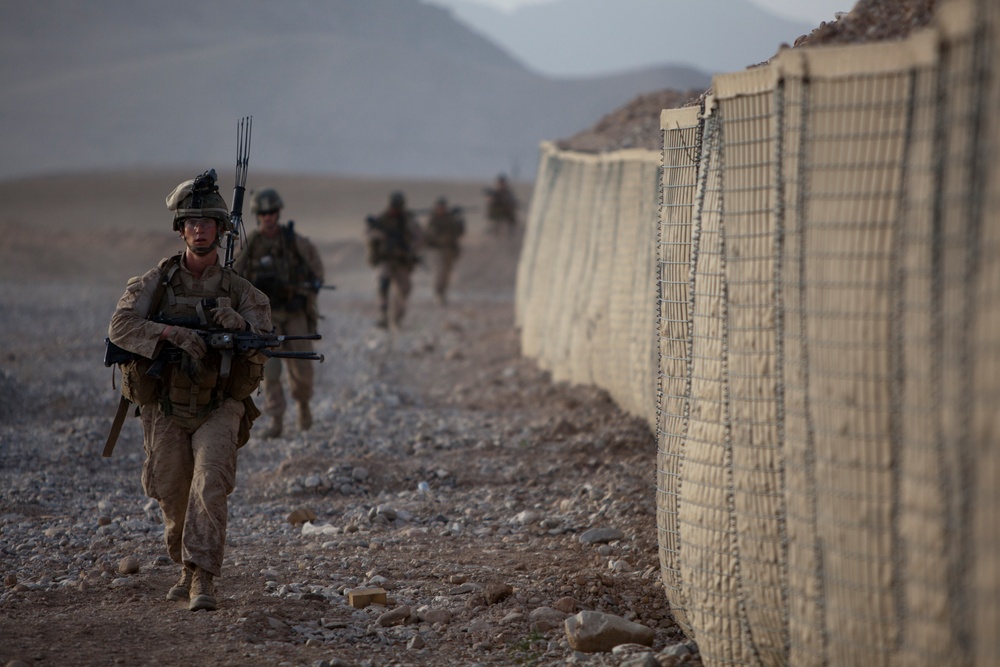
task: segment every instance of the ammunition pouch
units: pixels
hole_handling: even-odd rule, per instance
[[[255,420],[260,417],[262,413],[256,406],[252,398],[248,396],[241,400],[244,406],[244,413],[239,424],[237,440],[237,447],[242,447],[249,441],[250,431]]]
[[[243,401],[250,398],[260,385],[264,375],[264,362],[266,358],[258,354],[237,354],[233,356],[230,372],[225,389],[226,394],[236,400]]]
[[[146,375],[154,360],[136,356],[132,359],[119,364],[122,375],[121,393],[127,400],[140,406],[148,405],[157,401],[160,393],[160,379]]]

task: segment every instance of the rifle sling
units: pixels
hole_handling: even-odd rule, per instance
[[[121,430],[128,412],[130,401],[121,395],[118,408],[102,454],[106,458],[111,457]]]

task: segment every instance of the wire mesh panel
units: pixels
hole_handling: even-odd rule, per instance
[[[804,468],[793,476],[804,488],[793,488],[789,471],[789,507],[800,494],[815,524],[815,544],[791,547],[808,550],[789,568],[806,564],[814,569],[798,572],[802,585],[790,587],[792,597],[804,592],[805,624],[821,632],[792,633],[792,664],[887,664],[898,638],[900,612],[895,587],[901,556],[896,520],[899,504],[898,471],[894,466],[900,455],[898,379],[902,371],[898,344],[898,299],[899,229],[911,115],[913,58],[906,48],[876,45],[839,52],[831,49],[807,54],[808,80],[801,85],[797,239],[790,252],[796,254],[798,274],[786,274],[789,282],[800,282],[794,291],[796,329],[786,333],[800,338],[797,349],[804,367],[788,375],[789,394],[797,392],[801,442],[787,434],[789,448],[798,448]],[[810,595],[810,584],[818,587],[819,595]],[[793,408],[791,400],[786,409],[790,421]]]
[[[940,344],[942,353],[940,390],[942,430],[939,451],[940,483],[944,486],[947,527],[944,570],[952,659],[963,664],[997,664],[998,646],[998,536],[1000,521],[996,494],[998,377],[997,280],[997,229],[995,182],[996,154],[996,8],[990,3],[968,2],[942,8],[941,23],[946,40],[941,77],[948,85],[942,104],[940,239]]]
[[[599,155],[563,152],[543,143],[539,177],[529,217],[529,229],[518,269],[517,310],[521,330],[522,352],[553,373],[554,379],[596,384],[607,390],[622,408],[654,425],[655,339],[653,333],[655,239],[658,209],[658,171],[660,155],[654,151],[628,150]]]
[[[658,238],[658,317],[657,452],[657,523],[661,576],[675,619],[689,636],[694,636],[686,611],[686,595],[680,570],[680,535],[678,523],[678,509],[690,392],[691,298],[693,221],[696,202],[698,166],[702,151],[700,106],[662,112],[663,144],[660,223]]]
[[[907,170],[905,224],[901,229],[902,257],[901,333],[902,365],[900,433],[903,444],[898,463],[900,490],[899,530],[903,563],[897,577],[901,587],[901,632],[898,644],[899,655],[920,665],[935,661],[949,665],[958,654],[950,605],[952,582],[949,554],[955,547],[952,531],[956,528],[949,506],[954,489],[944,447],[942,412],[943,334],[942,253],[944,249],[941,224],[943,162],[948,112],[937,102],[948,97],[967,98],[969,92],[959,72],[949,71],[966,57],[959,56],[953,63],[946,53],[937,67],[915,72],[913,115]],[[967,145],[958,152],[968,156]]]
[[[786,547],[783,468],[780,340],[777,334],[781,313],[778,307],[781,243],[780,210],[777,205],[779,177],[777,119],[774,112],[776,99],[780,108],[780,90],[760,72],[751,70],[715,82],[719,119],[725,130],[721,149],[725,162],[724,197],[725,201],[724,260],[726,266],[729,394],[731,429],[731,473],[733,550],[738,559],[737,581],[740,597],[740,621],[746,625],[745,633],[756,664],[781,665],[787,660]],[[759,91],[752,86],[752,78],[765,79]],[[726,93],[731,86],[739,90],[730,96]]]
[[[937,102],[939,75],[936,66],[914,71],[912,117],[907,158],[904,205],[900,235],[900,326],[899,341],[903,372],[900,379],[900,438],[902,445],[898,462],[900,491],[899,526],[902,568],[897,577],[901,585],[901,633],[898,641],[899,655],[916,665],[928,660],[946,665],[953,650],[946,614],[947,586],[944,564],[948,529],[944,486],[939,478],[940,411],[938,387],[941,369],[939,330],[940,295],[937,276],[939,265],[938,192],[935,184],[939,175],[937,161],[939,116]]]
[[[643,418],[652,426],[655,422],[655,391],[656,347],[655,343],[656,243],[658,212],[658,178],[660,155],[648,152],[643,160],[633,159],[625,165],[620,204],[625,221],[634,227],[631,244],[620,244],[615,274],[624,289],[616,290],[623,296],[612,304],[617,320],[622,323],[615,344],[624,350],[623,362],[612,393],[626,410]]]
[[[783,239],[778,292],[782,300],[779,308],[781,329],[778,333],[783,354],[780,360],[782,372],[783,411],[784,479],[786,502],[785,528],[788,538],[787,556],[788,588],[789,664],[806,666],[824,664],[825,625],[822,606],[823,580],[818,576],[821,553],[818,548],[816,520],[815,467],[811,446],[811,427],[807,405],[808,369],[804,330],[803,242],[804,238],[802,209],[807,186],[803,182],[801,146],[806,129],[803,110],[804,84],[801,78],[790,77],[782,82],[783,95],[780,117],[782,122],[780,151],[782,178],[781,202]]]
[[[596,169],[590,217],[587,221],[589,242],[583,251],[586,255],[583,272],[577,283],[578,298],[575,306],[579,311],[574,317],[575,324],[570,334],[569,351],[571,367],[570,376],[574,382],[600,385],[615,381],[616,367],[602,363],[612,350],[612,330],[609,314],[613,302],[611,293],[614,274],[614,255],[619,233],[618,229],[622,162],[607,164],[602,168],[595,162]]]
[[[569,355],[572,332],[580,325],[579,318],[585,296],[579,289],[580,282],[590,269],[589,264],[592,258],[587,252],[593,231],[594,211],[594,194],[599,176],[592,160],[585,158],[573,161],[569,168],[574,177],[567,184],[567,194],[559,223],[560,228],[558,256],[562,259],[548,288],[551,292],[546,331],[546,344],[542,355],[555,380],[572,380],[572,361]]]
[[[731,452],[729,431],[726,311],[726,281],[723,250],[723,189],[724,167],[721,150],[723,125],[710,115],[705,121],[703,162],[700,167],[702,186],[696,237],[693,247],[691,382],[687,437],[684,445],[683,474],[677,520],[684,541],[680,554],[681,573],[687,592],[687,613],[702,655],[711,665],[744,664],[750,657],[747,652],[749,645],[739,613],[740,602],[731,508]]]
[[[516,273],[515,298],[515,324],[520,327],[524,327],[529,306],[533,298],[538,269],[539,247],[546,221],[550,216],[550,208],[559,176],[561,164],[552,145],[544,143],[540,148],[540,156],[535,185],[529,210]]]
[[[518,315],[525,353],[564,378],[600,383],[620,405],[655,422],[657,434],[657,527],[662,580],[676,620],[699,644],[705,664],[880,665],[1000,665],[1000,225],[1000,49],[997,36],[1000,2],[954,0],[941,6],[935,28],[894,43],[784,51],[767,67],[717,78],[706,107],[664,111],[660,175],[651,174],[644,155],[581,156],[545,149],[518,276]],[[659,225],[646,220],[658,204]]]
[[[1000,163],[1000,119],[996,116],[1000,105],[1000,6],[992,0],[979,0],[976,24],[981,27],[977,61],[982,96],[978,114],[981,121],[977,158],[977,182],[983,186],[976,214],[978,255],[974,257],[977,270],[974,299],[977,305],[972,335],[971,362],[975,370],[972,415],[973,469],[975,477],[970,525],[972,535],[971,548],[975,556],[971,569],[971,597],[969,608],[973,637],[971,655],[973,664],[981,667],[1000,664],[1000,566],[1000,412],[996,409],[1000,402]]]
[[[528,218],[528,227],[525,238],[526,251],[521,254],[518,270],[518,309],[521,314],[521,335],[522,353],[539,361],[539,366],[546,367],[540,357],[546,341],[546,317],[550,304],[550,288],[556,276],[554,270],[559,262],[561,226],[559,222],[563,213],[566,198],[572,195],[572,190],[566,184],[570,179],[568,165],[560,159],[554,147],[543,145],[539,173]]]

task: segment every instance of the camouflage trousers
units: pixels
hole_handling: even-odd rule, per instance
[[[447,291],[450,284],[451,277],[459,255],[459,250],[456,248],[441,248],[435,252],[434,269],[434,288],[435,294],[442,302],[446,297]]]
[[[159,502],[165,526],[165,538],[168,554],[173,561],[191,567],[198,566],[216,576],[220,574],[223,561],[228,513],[228,496],[235,487],[237,460],[237,436],[244,403],[227,398],[220,407],[202,419],[180,419],[166,416],[154,405],[145,406],[141,413],[146,457],[142,473],[142,482],[145,493]]]
[[[412,267],[398,264],[383,263],[378,266],[378,302],[380,313],[390,321],[397,324],[402,321],[406,311],[406,304],[412,287],[411,278]]]
[[[297,402],[307,403],[311,400],[313,393],[314,373],[313,362],[299,359],[269,358],[265,364],[263,385],[264,401],[263,413],[273,417],[281,417],[288,407],[281,379],[282,369],[287,370],[289,388],[292,399]],[[276,335],[307,335],[311,333],[306,310],[287,313],[276,312],[272,314]],[[288,341],[282,345],[281,351],[310,352],[314,349],[311,340]]]

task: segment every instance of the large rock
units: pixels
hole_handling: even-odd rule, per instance
[[[543,634],[549,631],[557,628],[564,624],[567,618],[567,614],[558,610],[548,607],[539,607],[530,612],[529,621],[532,629]]]
[[[614,647],[622,644],[633,643],[651,647],[655,634],[652,629],[617,616],[593,611],[582,611],[565,620],[566,635],[570,646],[575,650],[588,653],[611,651]]]

